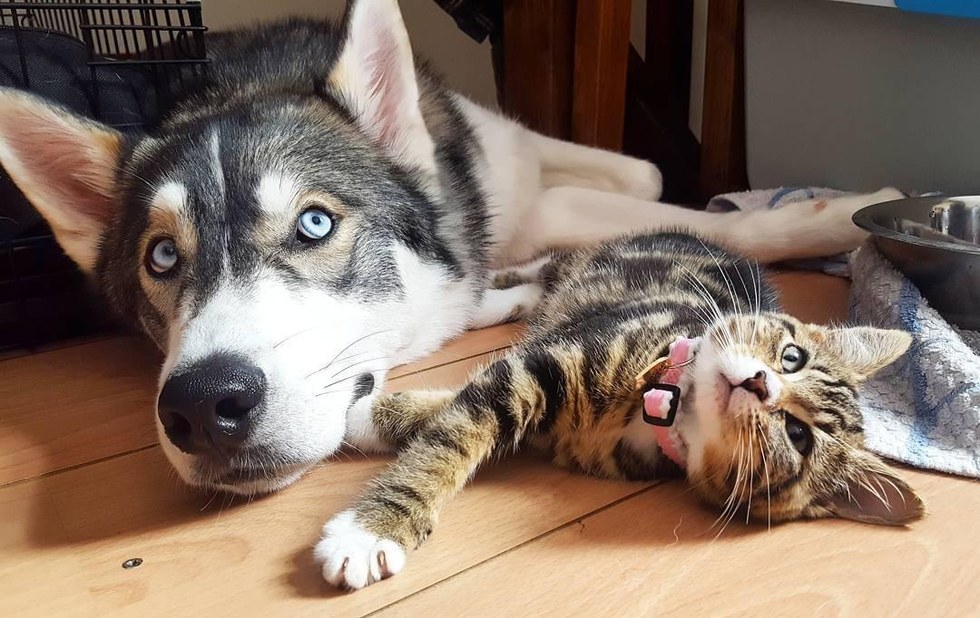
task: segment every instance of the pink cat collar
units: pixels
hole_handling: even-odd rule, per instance
[[[696,339],[680,338],[670,346],[670,351],[663,363],[663,368],[652,387],[643,394],[644,403],[643,417],[646,422],[651,424],[659,447],[666,456],[683,469],[686,463],[683,454],[683,447],[675,433],[670,430],[681,403],[681,393],[678,385],[683,373],[683,368],[692,361]]]

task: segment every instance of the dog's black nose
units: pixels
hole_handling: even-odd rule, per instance
[[[215,355],[207,358],[169,378],[160,393],[158,404],[158,415],[167,436],[176,447],[187,454],[200,454],[215,450],[226,452],[237,448],[243,443],[255,418],[255,411],[263,399],[267,384],[263,371],[242,358],[226,355]]]

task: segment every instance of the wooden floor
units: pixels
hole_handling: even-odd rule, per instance
[[[159,356],[140,339],[122,336],[0,361],[0,616],[127,615],[358,615],[378,611],[386,615],[777,615],[928,616],[977,615],[980,599],[980,483],[916,471],[907,475],[928,501],[930,517],[910,529],[889,529],[835,521],[805,522],[773,527],[733,525],[718,539],[709,528],[717,514],[700,506],[680,481],[656,485],[605,482],[572,475],[548,465],[540,456],[526,454],[490,467],[448,508],[429,543],[411,556],[404,574],[353,594],[337,593],[322,583],[310,553],[322,524],[385,464],[385,459],[344,454],[280,494],[248,503],[197,493],[180,486],[156,444],[151,415]],[[428,359],[398,371],[389,389],[452,386],[518,336],[517,327],[499,327],[469,334]],[[845,317],[846,283],[818,275],[794,274],[779,277],[791,313],[821,322]],[[122,569],[124,560],[143,559],[137,568]]]

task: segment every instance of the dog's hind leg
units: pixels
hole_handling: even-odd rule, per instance
[[[791,204],[776,210],[722,213],[711,213],[655,202],[641,200],[622,195],[575,187],[559,187],[543,191],[526,217],[517,227],[521,231],[507,247],[506,253],[513,260],[526,259],[548,248],[575,248],[594,244],[630,232],[653,230],[688,230],[714,240],[729,248],[764,262],[831,255],[855,249],[867,235],[852,223],[851,216],[863,206],[903,197],[896,189],[883,189],[873,194],[851,196],[825,200],[809,200]]]
[[[538,153],[541,169],[541,183],[544,188],[571,186],[622,194],[644,200],[658,200],[662,193],[662,175],[655,165],[643,160],[601,149],[588,147],[555,139],[528,130],[523,134]]]

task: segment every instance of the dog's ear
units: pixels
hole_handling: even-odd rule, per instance
[[[348,5],[346,20],[346,39],[340,56],[328,79],[329,84],[352,110],[362,130],[384,149],[393,160],[407,166],[434,176],[436,168],[433,142],[425,125],[421,110],[413,56],[407,32],[396,0],[356,0]]]
[[[37,97],[4,87],[0,92],[0,162],[17,186],[48,222],[64,251],[86,272],[92,272],[97,258],[98,246],[105,226],[112,215],[113,205],[114,172],[121,143],[121,135],[108,127],[83,119],[64,109],[47,103]]]

